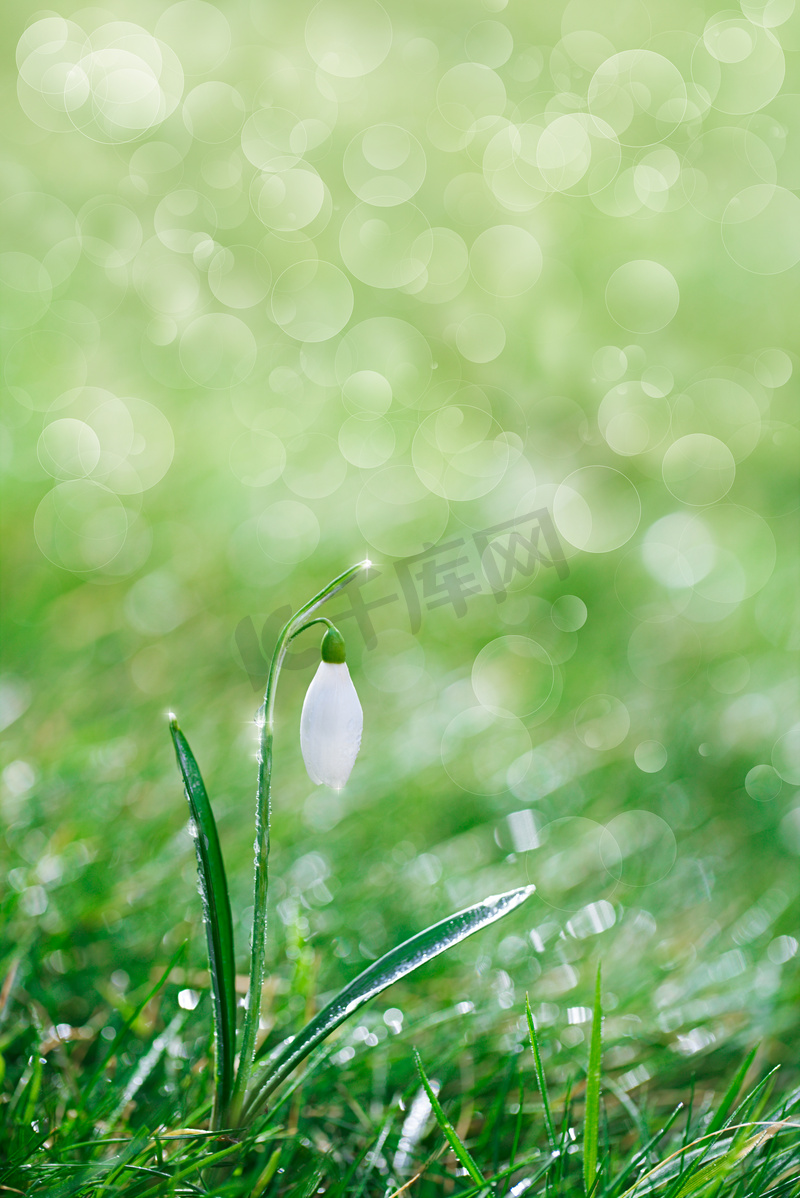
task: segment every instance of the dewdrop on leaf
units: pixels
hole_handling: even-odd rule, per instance
[[[308,774],[315,784],[325,784],[336,790],[342,789],[348,780],[360,747],[363,725],[363,712],[346,664],[344,640],[336,630],[329,628],[323,639],[321,649],[322,660],[306,694],[301,715],[300,728],[301,749]]]

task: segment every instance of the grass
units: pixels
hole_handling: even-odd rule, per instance
[[[17,866],[3,902],[3,922],[12,933],[4,949],[0,1044],[4,1073],[0,1113],[0,1191],[82,1198],[104,1195],[299,1198],[321,1192],[348,1198],[521,1196],[767,1198],[800,1194],[800,1116],[796,955],[792,954],[795,882],[788,870],[760,888],[721,871],[713,909],[687,834],[682,862],[653,881],[648,858],[627,857],[629,885],[592,873],[577,818],[566,837],[522,853],[526,875],[541,882],[539,893],[502,921],[470,940],[434,962],[441,937],[462,941],[465,929],[448,919],[422,934],[427,963],[410,979],[406,949],[384,950],[448,907],[463,889],[421,884],[434,862],[474,860],[470,886],[485,891],[521,875],[520,855],[505,850],[513,815],[483,823],[477,811],[420,857],[371,808],[337,829],[291,841],[279,807],[259,1056],[267,1058],[265,1099],[249,1107],[250,1125],[233,1129],[214,1119],[215,1009],[220,1020],[220,995],[202,961],[202,909],[192,892],[195,839],[185,834],[137,864],[128,920],[119,919],[120,888],[107,866],[93,876],[89,851],[72,884],[49,889],[62,913],[81,900],[87,905],[70,923],[34,908],[36,877]],[[190,752],[181,739],[184,780],[197,801],[192,817],[205,831],[217,826]],[[130,833],[143,854],[148,826],[127,809],[106,827],[112,861]],[[223,956],[230,991],[242,1000],[248,981],[231,947],[217,945],[208,923],[210,960]],[[246,893],[239,862],[229,874],[237,939],[242,943]],[[607,765],[584,775],[598,815],[611,776]],[[343,1025],[336,995],[343,985],[363,1006],[354,1025]],[[203,839],[200,877],[223,873],[215,846]],[[231,848],[230,804],[223,795],[216,812],[227,849]],[[313,1050],[305,1063],[285,1048],[288,1034]],[[35,828],[19,841],[21,858],[43,845]],[[51,831],[69,875],[70,839]],[[423,790],[413,786],[407,802],[425,819]],[[152,768],[156,788],[175,763],[158,759]],[[354,844],[370,865],[360,880],[353,869]],[[697,840],[711,861],[712,821]],[[171,803],[179,811],[179,782],[171,773]],[[373,852],[366,846],[370,827],[380,833]]]
[[[631,1085],[601,1065],[599,984],[588,1051],[559,1051],[515,1010],[504,1018],[501,1054],[484,1010],[466,1020],[460,1006],[422,1016],[381,1043],[371,1043],[387,1027],[377,1011],[318,1054],[261,1118],[237,1137],[202,1129],[210,1114],[207,1056],[195,1058],[202,1015],[177,1008],[169,979],[175,965],[144,995],[109,1050],[100,1039],[69,1044],[41,1025],[36,1005],[18,983],[6,990],[4,1045],[9,1064],[10,1100],[0,1106],[0,1136],[5,1147],[0,1192],[67,1196],[268,1195],[298,1198],[320,1192],[335,1196],[441,1195],[538,1195],[625,1198],[648,1194],[685,1198],[691,1195],[784,1198],[800,1193],[800,1095],[777,1070],[764,1070],[754,1052],[709,1089],[711,1058],[700,1082],[665,1058],[646,1086]],[[165,1030],[149,1038],[135,1032],[137,1017],[156,1001]],[[605,1038],[601,1050],[607,1060],[620,1043]]]
[[[171,760],[156,756],[129,785],[169,797],[162,813],[126,804],[116,818],[86,817],[94,841],[74,822],[49,828],[42,808],[33,827],[19,819],[8,834],[19,859],[3,902],[4,944],[0,1050],[5,1075],[0,1103],[1,1191],[84,1198],[102,1195],[337,1196],[513,1196],[627,1198],[643,1195],[755,1198],[800,1194],[798,970],[793,938],[797,880],[779,854],[768,884],[723,867],[713,843],[721,824],[683,817],[682,856],[661,878],[659,857],[630,851],[618,876],[594,869],[583,832],[617,816],[607,796],[624,778],[624,766],[611,761],[584,773],[585,804],[569,779],[540,801],[550,839],[519,852],[520,812],[487,816],[485,803],[447,813],[432,811],[420,782],[411,782],[405,800],[416,845],[402,838],[374,803],[360,808],[357,777],[354,813],[326,829],[293,832],[283,799],[278,806],[259,1057],[273,1062],[263,1104],[252,1104],[247,1128],[214,1125],[214,1018],[220,997],[203,962],[203,909],[193,893],[195,839],[179,829],[180,785]],[[460,941],[464,930],[446,919],[433,927],[425,964],[410,979],[403,949],[389,949],[472,892],[487,893],[526,876],[540,885],[530,902],[436,962],[438,928]],[[192,809],[199,827],[216,826],[235,867],[229,871],[234,927],[240,947],[246,933],[246,874],[234,830],[232,792],[213,765],[216,817],[184,746],[184,780],[209,809]],[[669,786],[701,803],[705,787],[725,793],[726,766],[707,776],[686,774]],[[243,999],[246,963],[211,937],[208,949],[224,958],[231,993]],[[336,997],[343,985],[363,1006],[352,1025],[342,1026]],[[305,1027],[311,1055],[303,1065],[284,1045]],[[112,870],[130,837],[136,855],[121,882]],[[48,862],[59,861],[61,872],[43,887]],[[201,876],[222,868],[201,854]],[[112,778],[97,794],[107,803],[117,783]],[[581,815],[564,825],[557,803]],[[387,780],[382,803],[397,792]]]

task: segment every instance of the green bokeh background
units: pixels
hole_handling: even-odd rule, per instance
[[[766,1037],[772,1059],[789,1059],[796,1032],[800,749],[796,689],[797,309],[800,251],[800,10],[789,0],[749,0],[730,12],[705,3],[407,4],[346,0],[283,4],[181,2],[40,10],[21,2],[5,10],[4,137],[2,191],[5,724],[3,791],[6,937],[26,954],[26,984],[55,1020],[79,1025],[145,978],[187,936],[194,968],[203,962],[193,855],[164,715],[174,709],[192,743],[219,813],[244,969],[250,898],[256,686],[283,607],[296,607],[347,565],[368,555],[376,565],[361,592],[376,634],[366,639],[344,600],[335,601],[366,720],[361,758],[341,795],[311,786],[298,753],[299,711],[312,668],[301,655],[280,681],[270,965],[285,974],[301,940],[323,953],[319,986],[325,991],[414,930],[481,896],[534,880],[541,897],[391,1002],[474,1000],[500,1025],[529,989],[540,1022],[571,1049],[580,1042],[597,960],[603,958],[612,1034],[661,1045],[679,1060]],[[506,591],[493,593],[474,537],[542,508],[552,515],[566,566],[514,570]],[[426,552],[441,568],[426,593],[409,559]],[[400,581],[406,568],[420,600],[416,631]]]

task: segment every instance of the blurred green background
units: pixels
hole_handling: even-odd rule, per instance
[[[487,1013],[487,1027],[520,1016],[526,988],[550,1043],[581,1044],[597,960],[603,959],[610,1036],[631,1038],[613,1060],[623,1090],[646,1081],[648,1044],[683,1062],[765,1037],[770,1060],[790,1060],[797,1043],[800,742],[797,685],[797,306],[800,252],[800,11],[791,0],[742,0],[741,9],[656,2],[399,4],[373,1],[119,3],[99,7],[14,5],[4,9],[2,226],[4,630],[3,908],[7,951],[23,952],[25,985],[55,1024],[97,1028],[188,937],[190,970],[204,966],[194,858],[164,715],[174,709],[197,755],[220,818],[244,971],[250,912],[256,692],[282,616],[365,555],[376,564],[366,584],[334,602],[366,718],[362,753],[344,793],[313,788],[298,753],[299,712],[317,652],[299,645],[278,694],[270,966],[282,976],[317,951],[323,992],[421,926],[489,893],[534,881],[540,894],[519,914],[386,999],[397,1017],[467,998]]]

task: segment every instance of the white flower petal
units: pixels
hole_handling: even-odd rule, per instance
[[[315,784],[326,784],[336,790],[343,788],[350,774],[360,747],[363,724],[363,712],[346,664],[321,662],[307,692],[302,710],[300,726],[301,749],[308,774]]]

